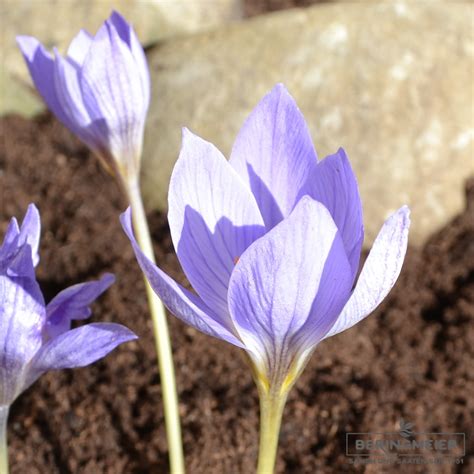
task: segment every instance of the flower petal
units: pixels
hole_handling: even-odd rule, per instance
[[[43,298],[37,282],[33,279],[25,277],[11,277],[0,274],[0,352],[1,356],[0,371],[0,405],[9,405],[23,389],[25,367],[42,344],[42,334],[41,330],[45,319],[45,310]]]
[[[249,185],[256,199],[266,225],[269,230],[283,218],[289,215],[296,203],[296,199],[310,171],[316,164],[317,158],[306,123],[296,104],[283,85],[278,84],[255,108],[244,124],[233,146],[230,163],[239,174]]]
[[[400,273],[407,247],[409,224],[410,226],[409,211],[408,206],[403,206],[385,222],[375,241],[362,270],[355,288],[337,321],[325,337],[330,337],[352,327],[376,309],[394,285]]]
[[[137,70],[137,65],[127,44],[123,41],[113,23],[109,19],[101,27],[96,34],[82,67],[80,84],[84,103],[93,121],[103,121],[107,124],[108,136],[104,137],[113,156],[125,164],[123,171],[130,170],[130,163],[135,165],[134,171],[138,171],[138,162],[141,152],[144,124],[148,105],[147,98],[143,91],[141,76]]]
[[[169,192],[169,211],[168,216],[172,239],[180,262],[190,283],[206,304],[220,314],[228,314],[227,297],[228,283],[236,261],[249,245],[264,233],[263,221],[254,198],[249,190],[221,153],[214,146],[185,129],[183,133],[183,145],[171,177]]]
[[[16,252],[13,253],[8,260],[0,262],[0,273],[12,277],[18,278],[23,277],[33,279],[35,278],[35,270],[32,258],[32,254],[31,247],[27,244],[19,247]]]
[[[60,292],[46,307],[47,313],[47,317],[46,324],[44,329],[46,334],[49,338],[53,338],[70,329],[70,324],[72,320],[87,319],[91,314],[90,305],[107,289],[114,283],[115,279],[114,275],[110,274],[106,274],[98,281],[88,282],[74,285]]]
[[[45,49],[37,39],[29,36],[17,36],[16,40],[27,64],[33,82],[49,108],[64,125],[73,130],[75,124],[71,121],[70,116],[65,113],[57,95],[55,84],[55,62],[52,56]]]
[[[236,329],[245,345],[260,365],[264,364],[268,374],[285,373],[293,362],[293,358],[304,349],[291,343],[292,338],[306,325],[310,325],[311,343],[316,344],[332,325],[347,299],[351,288],[350,269],[340,236],[328,210],[318,202],[306,196],[299,201],[291,215],[263,237],[258,240],[242,255],[232,275],[229,288],[229,306]]]
[[[74,61],[78,66],[82,66],[82,65],[92,43],[93,37],[85,30],[81,29],[74,39],[72,41],[68,49],[67,54],[68,58]]]
[[[62,58],[55,48],[55,72],[54,77],[57,96],[63,111],[68,116],[70,124],[69,128],[94,151],[101,149],[101,143],[104,139],[104,124],[98,124],[102,127],[97,126],[93,129],[92,118],[84,102],[79,82],[80,75],[80,71],[77,66],[68,58]]]
[[[41,226],[39,212],[34,204],[30,204],[28,208],[20,228],[19,227],[16,219],[12,218],[8,227],[2,244],[0,248],[0,273],[18,277],[23,276],[34,278],[34,267],[39,261],[39,256],[38,252]]]
[[[33,263],[36,267],[39,261],[39,253],[38,253],[40,237],[41,227],[39,211],[34,204],[30,204],[23,220],[20,230],[18,244],[23,245],[28,244],[31,249]]]
[[[329,156],[317,164],[309,175],[303,193],[308,195],[321,202],[330,212],[336,225],[340,232],[352,270],[353,279],[357,274],[364,234],[362,211],[362,207],[356,179],[348,159],[342,147],[337,153]]]
[[[131,215],[130,208],[120,216],[123,229],[130,240],[139,264],[154,291],[161,299],[170,312],[187,324],[204,333],[229,342],[241,348],[242,344],[239,340],[233,333],[233,328],[230,319],[223,318],[218,315],[212,310],[198,297],[178,284],[167,275],[154,264],[144,255],[135,239],[132,228]]]
[[[68,368],[83,367],[88,365],[102,358],[122,343],[136,339],[138,338],[131,330],[119,324],[111,323],[92,323],[67,331],[52,339],[42,346],[32,361],[29,377],[30,384],[40,375],[48,370]]]
[[[10,221],[1,246],[0,247],[0,264],[2,269],[3,267],[2,262],[6,266],[7,262],[10,258],[12,253],[16,251],[18,246],[17,244],[18,240],[18,237],[20,233],[20,229],[18,225],[18,222],[14,216]]]
[[[133,59],[136,63],[137,71],[141,79],[142,91],[145,103],[148,104],[150,99],[151,86],[148,66],[145,54],[143,49],[134,30],[128,22],[117,12],[113,11],[109,19],[110,24],[114,26],[122,40],[127,44],[131,51]]]

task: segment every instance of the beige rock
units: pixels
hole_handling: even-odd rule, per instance
[[[412,210],[411,244],[422,244],[429,235],[452,218],[463,206],[462,184],[465,178],[474,172],[473,75],[473,6],[466,3],[419,3],[331,4],[267,15],[211,32],[168,42],[153,49],[149,57],[153,81],[153,98],[147,128],[144,162],[143,187],[148,207],[165,208],[170,172],[180,149],[181,127],[185,126],[215,144],[228,156],[233,141],[243,121],[262,96],[277,82],[283,82],[294,96],[307,120],[320,158],[341,146],[345,147],[357,174],[363,201],[367,233],[366,244],[370,244],[387,216],[402,204],[409,204]]]
[[[73,36],[82,28],[94,33],[109,15],[112,9],[119,11],[127,20],[133,24],[142,43],[148,45],[163,39],[210,28],[242,17],[241,0],[190,1],[186,0],[86,0],[35,0],[1,0],[0,5],[0,14],[3,38],[0,48],[0,74],[3,78],[0,91],[0,114],[14,111],[28,115],[35,113],[43,104],[30,87],[23,87],[31,85],[26,67],[15,42],[15,35],[24,34],[35,36],[47,46],[56,46],[64,53]]]

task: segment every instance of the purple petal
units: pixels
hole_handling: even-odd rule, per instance
[[[0,262],[6,262],[17,249],[18,237],[20,233],[20,229],[17,221],[14,216],[10,221],[1,246],[0,247]]]
[[[336,322],[325,337],[330,337],[352,327],[376,309],[394,285],[400,273],[407,247],[408,233],[410,223],[408,207],[403,206],[385,222],[374,243],[360,275],[356,286],[350,298]]]
[[[351,286],[350,269],[340,236],[328,210],[320,203],[307,196],[301,199],[290,216],[263,237],[255,242],[242,256],[233,273],[229,289],[229,306],[236,329],[246,347],[266,369],[269,374],[286,372],[296,355],[307,348],[292,343],[292,338],[297,334],[305,344],[316,344],[332,325],[348,297]],[[302,327],[307,327],[308,337],[301,336]]]
[[[151,89],[148,65],[144,51],[132,26],[117,12],[113,11],[109,19],[110,24],[114,26],[122,40],[127,44],[131,51],[133,59],[136,63],[137,71],[140,77],[142,88],[142,92],[144,97],[144,101],[148,104],[150,99],[150,93]]]
[[[290,213],[295,205],[300,189],[304,184],[310,171],[316,165],[317,157],[305,121],[296,104],[283,85],[279,84],[257,105],[243,126],[236,140],[231,153],[230,163],[250,187],[256,199],[266,225],[269,230]]]
[[[65,332],[44,344],[31,362],[30,383],[42,373],[49,370],[68,368],[83,367],[88,365],[104,357],[119,345],[125,342],[137,339],[137,336],[129,329],[121,325],[113,323],[92,323]]]
[[[27,243],[17,249],[17,251],[10,256],[10,258],[5,261],[0,262],[0,273],[11,277],[18,278],[24,277],[31,279],[35,279],[35,270],[32,258],[32,253],[31,248]]]
[[[87,319],[91,314],[90,305],[107,289],[114,283],[115,277],[111,274],[106,274],[98,281],[88,282],[74,285],[60,292],[46,307],[47,313],[47,321],[44,329],[48,338],[53,338],[70,329],[70,324],[72,320]]]
[[[22,277],[15,278],[0,274],[0,352],[1,356],[0,367],[0,405],[9,405],[23,389],[24,368],[42,344],[42,336],[41,329],[46,316],[43,298],[37,282],[33,279]]]
[[[184,129],[183,134],[183,145],[171,177],[169,192],[169,210],[168,217],[172,238],[179,260],[190,283],[206,304],[220,314],[228,314],[227,297],[228,283],[236,261],[249,245],[264,233],[264,224],[253,195],[216,147]]]
[[[62,58],[55,48],[54,79],[58,100],[71,125],[70,127],[74,133],[78,134],[81,139],[91,146],[91,138],[87,132],[87,127],[91,124],[92,120],[85,106],[82,95],[79,82],[80,70],[77,65],[68,58]]]
[[[38,251],[41,225],[39,213],[34,204],[30,204],[24,218],[20,229],[15,218],[11,220],[2,244],[0,248],[0,273],[7,274],[11,276],[26,276],[30,278],[34,278],[34,267],[39,261],[39,256]]]
[[[109,139],[110,135],[109,126],[104,119],[100,115],[101,113],[93,97],[87,97],[87,102],[84,101],[83,92],[81,88],[80,81],[82,73],[78,66],[69,58],[62,58],[55,49],[55,80],[57,96],[63,110],[70,120],[69,128],[94,152],[99,156],[103,158],[108,155]],[[91,113],[92,109],[96,112]]]
[[[82,66],[83,63],[92,43],[93,37],[85,30],[81,29],[74,39],[72,41],[69,47],[67,52],[67,56],[78,66]]]
[[[109,134],[106,138],[108,147],[115,158],[133,163],[138,161],[142,143],[144,124],[148,103],[149,92],[143,90],[142,77],[142,72],[138,71],[137,64],[127,43],[122,40],[112,20],[108,20],[101,27],[95,36],[82,67],[80,84],[85,105],[93,121],[105,121]]]
[[[37,39],[29,36],[17,36],[16,40],[27,64],[33,82],[49,108],[63,124],[69,128],[74,130],[74,123],[72,123],[69,116],[65,113],[61,104],[57,96],[54,76],[55,62],[53,58],[40,43]]]
[[[55,49],[55,60],[34,37],[18,36],[17,41],[27,63],[33,82],[48,106],[58,119],[90,147],[95,152],[101,151],[105,127],[102,122],[93,126],[90,116],[84,105],[81,91],[78,84],[79,66],[72,58],[63,59]],[[79,59],[78,45],[74,45],[73,52],[75,59]]]
[[[31,249],[33,263],[36,267],[39,261],[39,253],[38,253],[40,237],[41,227],[39,211],[34,204],[30,204],[23,220],[20,230],[18,244],[21,245],[28,244]]]
[[[308,194],[313,198],[321,202],[330,212],[340,232],[352,270],[353,279],[357,274],[364,234],[361,202],[356,179],[344,150],[341,148],[336,154],[328,156],[314,167],[308,178],[303,194]]]
[[[136,241],[132,229],[131,212],[130,207],[120,218],[124,230],[130,240],[139,264],[153,289],[163,302],[170,312],[186,323],[204,333],[229,342],[241,348],[242,344],[239,340],[233,333],[233,328],[230,319],[223,319],[213,312],[201,299],[178,284],[156,266],[143,254]]]

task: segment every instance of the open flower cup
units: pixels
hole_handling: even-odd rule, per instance
[[[9,408],[16,398],[40,377],[45,372],[58,369],[83,367],[92,363],[105,356],[120,344],[135,339],[136,335],[124,326],[112,323],[92,323],[71,329],[71,321],[87,319],[91,314],[90,305],[116,280],[112,274],[105,274],[100,280],[74,285],[62,291],[46,305],[35,275],[35,267],[39,261],[38,251],[40,234],[40,219],[38,211],[34,205],[30,205],[20,228],[15,218],[11,220],[0,248],[0,346],[1,350],[0,379],[0,472],[4,474],[8,472],[6,445],[6,425]]]
[[[281,415],[287,394],[318,344],[324,339],[344,331],[363,319],[380,304],[397,280],[406,253],[409,223],[409,210],[405,205],[388,218],[380,230],[358,279],[356,279],[364,235],[361,203],[356,180],[345,152],[341,149],[335,154],[318,161],[304,118],[285,88],[278,84],[256,107],[243,126],[234,144],[229,161],[210,143],[184,129],[182,148],[170,180],[168,217],[174,247],[182,267],[195,292],[183,288],[145,257],[134,238],[130,209],[122,215],[122,224],[131,241],[139,263],[153,288],[171,312],[186,323],[205,333],[226,341],[245,350],[251,363],[261,399],[261,439],[259,472],[272,472]]]

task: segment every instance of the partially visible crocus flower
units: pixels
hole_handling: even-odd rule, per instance
[[[136,335],[124,326],[112,323],[96,323],[83,325],[71,330],[71,321],[89,318],[91,311],[89,307],[114,281],[113,274],[105,274],[100,280],[74,285],[62,291],[46,305],[35,275],[35,266],[38,262],[38,249],[40,233],[40,219],[38,211],[34,205],[30,205],[20,228],[15,218],[12,219],[0,248],[0,472],[6,472],[5,427],[9,407],[13,401],[46,371],[67,368],[83,367],[92,363],[103,357],[122,343],[136,339]]]
[[[121,179],[135,178],[139,171],[145,120],[150,98],[150,78],[145,55],[133,29],[120,14],[114,11],[94,36],[82,29],[72,41],[65,57],[61,56],[55,48],[54,55],[50,54],[36,38],[29,36],[17,36],[17,42],[25,59],[34,83],[48,106],[58,119],[82,140],[102,161],[105,166],[117,173]]]
[[[74,285],[62,291],[46,305],[34,273],[34,267],[38,260],[38,249],[40,233],[40,219],[38,211],[34,205],[30,205],[20,228],[15,218],[12,219],[0,248],[0,350],[2,362],[0,366],[0,406],[9,405],[44,372],[53,369],[81,367],[88,365],[103,357],[120,344],[136,338],[135,334],[124,326],[113,323],[93,323],[71,329],[71,321],[87,319],[91,313],[89,306],[116,280],[112,274],[105,274],[100,280]]]
[[[122,215],[122,224],[131,241],[138,261],[153,288],[173,314],[196,329],[231,343],[245,350],[251,362],[261,401],[261,446],[258,472],[267,473],[273,470],[280,419],[287,393],[303,369],[316,346],[324,339],[348,329],[371,313],[384,299],[397,280],[406,253],[410,211],[404,205],[386,221],[376,239],[359,277],[356,281],[363,238],[362,209],[356,180],[346,155],[342,149],[318,162],[304,118],[285,88],[278,84],[257,106],[244,124],[233,147],[229,163],[213,145],[185,130],[181,152],[172,174],[169,192],[169,223],[173,242],[181,265],[196,294],[183,288],[145,257],[134,239],[130,209]]]

